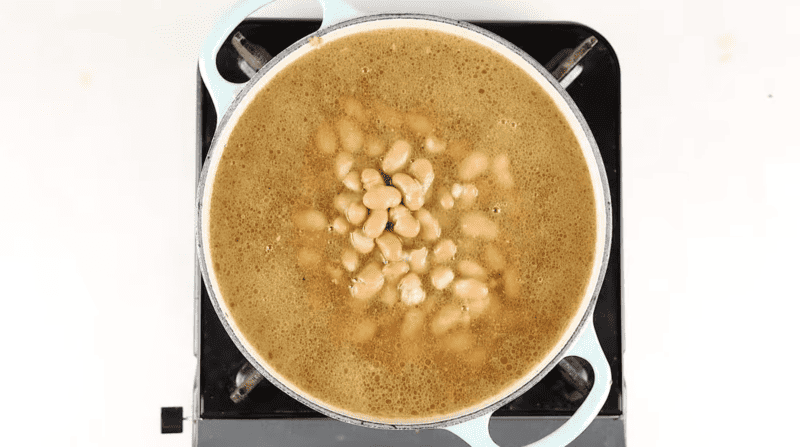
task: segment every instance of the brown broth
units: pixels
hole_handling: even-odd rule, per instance
[[[221,293],[238,328],[261,356],[283,376],[316,399],[366,417],[393,420],[426,418],[449,414],[496,395],[531,370],[552,350],[579,308],[590,274],[594,257],[596,224],[592,182],[576,138],[554,103],[534,80],[499,54],[463,39],[432,31],[401,29],[362,33],[323,44],[278,74],[247,108],[231,134],[216,175],[210,209],[211,254]],[[480,194],[471,209],[481,211],[499,226],[499,236],[491,243],[505,260],[505,269],[488,273],[491,304],[482,314],[438,337],[431,332],[430,323],[444,305],[464,306],[453,295],[451,286],[443,291],[433,290],[427,275],[422,275],[427,297],[418,307],[426,317],[420,335],[409,339],[399,334],[409,307],[401,302],[388,306],[378,296],[364,304],[353,299],[348,288],[354,275],[341,269],[340,255],[351,241],[328,228],[321,231],[299,230],[292,221],[298,210],[312,208],[324,213],[329,223],[342,214],[333,207],[334,196],[346,190],[333,171],[333,155],[320,153],[314,135],[322,123],[335,123],[344,116],[342,98],[354,98],[365,108],[359,128],[387,144],[404,137],[415,147],[411,159],[425,157],[432,162],[436,176],[424,207],[440,220],[443,238],[453,239],[459,249],[449,267],[466,258],[487,266],[486,240],[467,237],[459,229],[460,206],[444,211],[437,194],[456,183],[476,185]],[[458,180],[457,164],[474,149],[493,157],[507,153],[515,185],[510,190],[499,187],[491,171],[468,183]],[[410,113],[426,116],[434,126],[433,133],[448,143],[448,150],[434,156],[421,148],[425,137],[414,133],[404,119]],[[364,149],[355,155],[354,170],[380,166],[380,158],[366,156]],[[521,292],[506,294],[505,279],[516,272]],[[319,260],[307,268],[298,264],[299,251]],[[417,239],[405,241],[404,251],[424,245]],[[360,267],[381,258],[374,254],[361,257]]]

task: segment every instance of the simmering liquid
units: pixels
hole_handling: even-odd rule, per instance
[[[394,421],[430,418],[450,414],[495,396],[531,370],[552,350],[577,312],[588,283],[594,257],[596,225],[592,182],[577,140],[554,103],[534,80],[499,54],[463,39],[435,31],[399,29],[367,32],[328,42],[316,42],[317,47],[281,72],[254,99],[235,126],[219,164],[210,205],[210,250],[221,293],[234,321],[256,352],[286,379],[321,402],[367,418]]]

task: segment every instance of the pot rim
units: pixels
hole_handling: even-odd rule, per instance
[[[603,162],[596,142],[586,121],[574,102],[557,80],[540,64],[524,51],[505,39],[487,30],[470,23],[433,15],[409,13],[392,13],[362,16],[318,30],[299,40],[278,54],[240,89],[217,126],[199,178],[196,199],[195,244],[201,272],[212,304],[226,331],[236,346],[257,371],[283,392],[313,409],[334,419],[360,426],[379,429],[421,429],[442,428],[462,423],[490,413],[520,396],[531,388],[553,369],[580,335],[584,326],[593,314],[609,259],[612,233],[612,212],[609,186]],[[588,302],[584,294],[585,309],[579,319],[573,317],[570,324],[572,329],[566,342],[563,335],[556,346],[560,346],[559,350],[552,349],[545,358],[550,358],[543,367],[541,361],[523,377],[529,377],[522,385],[510,385],[499,395],[503,395],[476,409],[474,404],[465,410],[442,419],[430,418],[416,422],[383,422],[379,419],[369,420],[334,410],[329,406],[295,390],[267,369],[251,350],[245,338],[238,333],[225,304],[220,301],[214,289],[206,259],[204,236],[204,203],[211,161],[221,146],[223,151],[230,132],[224,132],[241,104],[263,77],[288,56],[309,43],[310,38],[324,36],[335,31],[360,24],[388,20],[403,20],[435,22],[460,28],[476,33],[505,47],[541,74],[556,91],[557,97],[547,92],[558,107],[558,99],[563,100],[576,121],[593,154],[603,198],[602,213],[600,213],[601,204],[596,200],[595,206],[599,214],[605,221],[605,234],[599,267],[589,280],[589,286],[595,285]],[[569,121],[568,112],[559,106],[560,110]],[[590,174],[593,169],[592,163],[586,159]],[[529,378],[530,372],[539,368],[538,372]],[[577,129],[571,126],[581,144]],[[227,134],[224,141],[221,134]]]

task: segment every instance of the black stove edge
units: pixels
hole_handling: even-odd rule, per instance
[[[463,440],[445,430],[423,430],[418,432],[407,430],[378,430],[365,428],[330,419],[258,420],[225,419],[197,420],[196,427],[198,445],[205,447],[238,447],[264,445],[346,445],[350,447],[399,446],[415,446],[460,447],[465,445]],[[569,417],[515,417],[511,418],[493,418],[489,425],[491,436],[498,445],[526,445],[551,433],[567,421]],[[574,447],[595,447],[599,445],[619,447],[625,446],[625,422],[623,417],[598,416],[569,446]]]

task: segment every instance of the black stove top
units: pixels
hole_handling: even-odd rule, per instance
[[[609,263],[594,315],[594,323],[597,335],[611,367],[613,385],[599,416],[622,416],[624,405],[621,355],[623,350],[620,215],[620,77],[618,61],[611,47],[603,37],[588,27],[575,23],[533,22],[472,22],[514,43],[542,64],[546,64],[562,50],[575,48],[589,36],[596,36],[599,42],[581,61],[583,72],[568,86],[568,92],[583,114],[596,140],[605,165],[613,207],[613,236]],[[267,381],[260,382],[243,401],[236,403],[230,398],[237,372],[246,361],[229,337],[214,311],[199,273],[196,278],[199,297],[198,338],[199,381],[197,388],[199,408],[197,414],[198,419],[249,419],[328,418],[294,400]],[[543,416],[568,416],[575,412],[584,399],[580,384],[566,379],[563,371],[556,367],[540,382],[526,393],[497,411],[494,417]],[[274,55],[303,37],[317,30],[320,24],[319,20],[282,20],[248,19],[236,28],[251,42],[261,46]],[[211,99],[202,81],[198,75],[198,131],[197,168],[199,173],[214,134],[217,119]],[[228,41],[221,49],[216,60],[221,74],[232,82],[246,82],[248,78],[239,67],[235,50]]]

